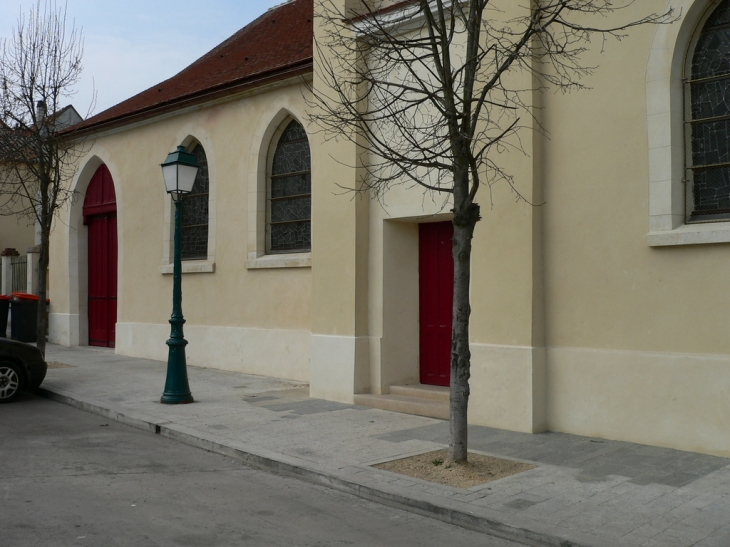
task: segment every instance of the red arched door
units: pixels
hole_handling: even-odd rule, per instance
[[[452,307],[453,301],[454,267],[452,250],[453,228],[451,221],[445,222],[419,224],[419,281],[420,303],[420,383],[429,385],[450,386],[450,369],[452,334]]]
[[[89,346],[115,347],[115,328],[117,317],[117,235],[116,198],[112,177],[107,167],[103,164],[96,171],[88,187],[84,203],[84,224],[88,226],[88,298]]]

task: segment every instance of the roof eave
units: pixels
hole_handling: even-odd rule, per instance
[[[267,72],[261,73],[221,85],[135,111],[77,129],[70,127],[66,132],[75,136],[80,136],[108,130],[166,114],[170,112],[209,102],[282,80],[304,75],[313,71],[313,58],[307,58]]]

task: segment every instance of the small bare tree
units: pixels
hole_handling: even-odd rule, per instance
[[[68,138],[64,131],[72,120],[61,104],[72,96],[82,70],[83,42],[74,25],[67,27],[66,6],[57,7],[55,0],[38,0],[25,16],[21,12],[11,38],[0,41],[0,215],[21,215],[36,225],[40,238],[40,249],[38,273],[37,345],[45,356],[47,271],[49,262],[49,240],[54,218],[61,207],[74,196],[69,187],[84,145],[81,141]]]
[[[315,83],[312,90],[312,119],[328,138],[345,138],[358,145],[362,153],[356,161],[366,174],[355,190],[378,198],[395,185],[411,185],[448,196],[453,212],[453,252],[454,262],[449,461],[467,461],[467,416],[470,370],[469,328],[471,240],[481,212],[476,199],[480,189],[501,181],[510,185],[518,199],[522,199],[516,182],[500,163],[500,153],[508,149],[523,151],[519,140],[520,120],[526,116],[539,127],[539,119],[530,98],[534,91],[551,88],[566,91],[584,88],[582,80],[596,68],[584,65],[583,55],[592,39],[623,38],[626,31],[635,26],[672,22],[672,9],[613,24],[614,19],[633,8],[636,0],[408,0],[401,2],[350,0],[346,8],[332,0],[320,0],[315,10]]]

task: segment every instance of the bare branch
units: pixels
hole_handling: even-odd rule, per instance
[[[55,0],[38,0],[26,15],[21,13],[11,37],[0,41],[0,215],[25,216],[39,228],[41,243],[39,263],[39,296],[45,300],[50,231],[61,207],[75,198],[71,186],[80,158],[88,150],[85,141],[70,137],[66,131],[69,126],[81,120],[68,102],[73,96],[82,71],[83,41],[75,26],[66,21],[66,4],[58,7]],[[39,306],[38,344],[42,351],[45,346],[45,316],[43,306]]]
[[[550,87],[564,92],[585,88],[584,79],[596,70],[583,60],[593,40],[621,40],[630,29],[639,26],[671,23],[675,20],[673,10],[619,20],[623,13],[639,13],[639,3],[633,0],[504,0],[500,5],[510,5],[511,19],[499,10],[494,0],[413,0],[379,11],[372,8],[370,0],[359,0],[356,13],[343,13],[333,0],[319,0],[315,14],[318,31],[315,43],[315,81],[322,84],[311,88],[311,121],[329,138],[346,138],[361,150],[356,161],[364,174],[352,190],[367,193],[382,201],[388,190],[401,184],[450,197],[453,210],[454,297],[451,366],[451,428],[450,459],[466,459],[466,406],[469,395],[469,287],[471,240],[481,212],[476,201],[480,188],[487,187],[491,203],[493,185],[506,182],[516,199],[530,203],[511,174],[505,170],[501,154],[509,150],[526,154],[520,139],[521,119],[532,120],[532,128],[542,129],[534,107],[533,95]]]

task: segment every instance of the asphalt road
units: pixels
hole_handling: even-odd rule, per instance
[[[516,543],[497,539],[297,480],[247,468],[239,462],[136,429],[51,401],[26,395],[15,403],[0,406],[0,543],[4,547],[49,546],[122,546],[126,547],[169,546],[309,546],[401,546],[518,547]]]

